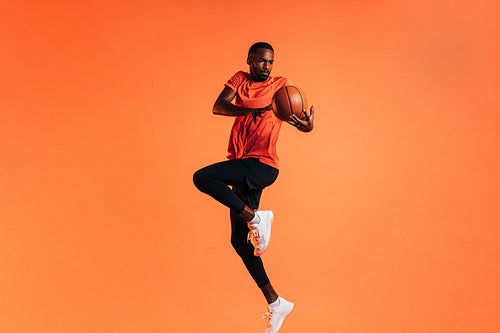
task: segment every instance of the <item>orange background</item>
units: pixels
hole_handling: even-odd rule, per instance
[[[269,41],[276,49],[273,74],[286,76],[305,91],[317,110],[315,131],[306,135],[284,125],[278,147],[281,159],[281,172],[277,182],[264,192],[261,208],[275,211],[272,244],[263,258],[272,283],[280,293],[297,305],[280,332],[484,332],[500,331],[499,135],[500,125],[500,6],[498,1],[294,1],[243,2],[223,1],[1,1],[0,5],[0,332],[86,332],[262,332],[259,314],[266,311],[265,301],[229,243],[230,228],[227,209],[194,188],[191,175],[198,168],[224,159],[232,118],[213,116],[210,110],[225,81],[238,70],[246,70],[246,50],[255,41]]]

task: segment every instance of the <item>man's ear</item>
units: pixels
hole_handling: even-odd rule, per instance
[[[251,64],[250,61],[250,57],[251,56],[247,57],[247,64],[250,65]]]

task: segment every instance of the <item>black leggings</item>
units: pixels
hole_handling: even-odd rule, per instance
[[[258,208],[262,191],[266,187],[272,184],[276,180],[279,170],[260,162],[259,159],[249,158],[247,159],[234,159],[214,164],[201,169],[196,172],[193,177],[194,183],[199,190],[209,195],[226,206],[230,209],[231,229],[231,244],[243,261],[249,272],[257,284],[259,288],[269,284],[269,280],[265,271],[260,257],[254,256],[253,252],[254,248],[247,240],[247,235],[249,231],[246,221],[239,214],[244,210],[245,204],[254,210]],[[232,191],[227,185],[233,186]]]

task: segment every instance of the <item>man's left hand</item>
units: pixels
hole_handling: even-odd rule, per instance
[[[310,109],[310,114],[307,113],[307,110],[303,109],[304,115],[305,115],[304,120],[302,120],[294,114],[290,117],[290,119],[288,123],[294,126],[299,130],[303,132],[309,132],[313,130],[314,110],[314,105],[312,105]]]

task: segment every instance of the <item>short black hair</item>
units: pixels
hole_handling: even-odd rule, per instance
[[[257,49],[261,48],[268,49],[274,52],[274,50],[270,44],[265,42],[256,42],[258,43],[254,43],[250,48],[248,54],[249,56],[254,53],[255,53]]]

